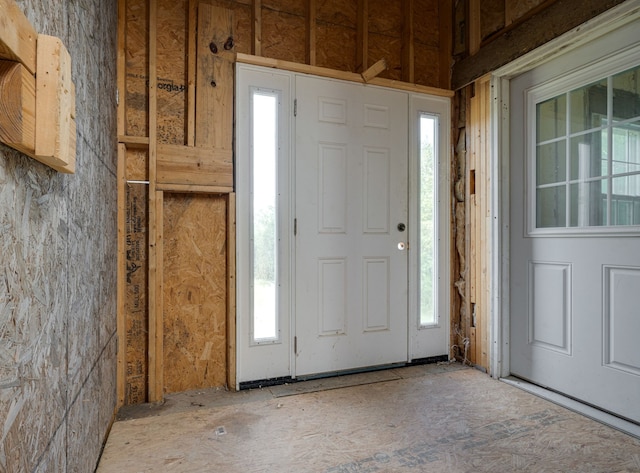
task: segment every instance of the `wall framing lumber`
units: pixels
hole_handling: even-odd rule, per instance
[[[233,190],[233,154],[231,149],[215,149],[170,145],[158,145],[157,159],[156,163],[157,169],[156,179],[157,185],[167,191],[166,185],[213,186],[229,192]]]
[[[357,35],[356,58],[356,66],[355,70],[358,72],[363,72],[368,68],[369,34],[368,30],[369,18],[369,0],[358,0],[357,17]]]
[[[149,266],[148,270],[149,292],[148,310],[149,314],[149,326],[148,361],[149,369],[148,402],[161,402],[163,398],[163,366],[162,299],[163,288],[162,277],[162,253],[161,249],[162,229],[162,192],[156,190],[157,154],[157,3],[153,0],[149,5],[149,72],[148,76],[149,106],[148,116],[149,128],[149,209],[148,235],[149,241]]]
[[[35,151],[36,105],[36,83],[35,79],[28,69],[19,62],[0,60],[0,141],[25,154],[33,155]]]
[[[415,82],[415,71],[414,22],[414,0],[403,0],[402,9],[403,7],[402,52],[402,61],[401,65],[402,71],[402,80],[406,82],[413,83]]]
[[[36,49],[37,37],[37,33],[23,12],[13,0],[0,0],[0,10],[2,13],[0,20],[0,58],[22,63],[32,75],[36,73],[37,53]]]
[[[186,118],[187,122],[186,133],[186,145],[191,147],[195,146],[196,122],[196,89],[197,67],[197,37],[198,15],[198,5],[197,0],[188,0],[188,17],[187,46],[187,77]]]
[[[451,89],[451,64],[453,52],[453,11],[452,0],[439,0],[438,4],[439,32],[438,40],[439,50],[439,78],[438,83],[440,88]]]
[[[126,145],[119,143],[118,148],[117,179],[117,203],[118,207],[117,214],[118,245],[117,260],[117,333],[121,334],[118,338],[117,367],[117,381],[116,385],[117,393],[117,400],[116,409],[125,404],[126,355],[127,343],[126,337],[122,336],[126,331],[126,311],[125,307],[126,301],[125,287],[126,275],[126,198],[125,192],[126,180],[125,172]]]
[[[253,38],[251,50],[252,54],[258,56],[262,56],[262,0],[253,0],[252,17],[252,38]]]
[[[377,76],[384,71],[388,69],[388,65],[387,60],[383,58],[378,61],[361,74],[364,82],[368,83]]]
[[[292,62],[237,53],[236,58],[237,62],[279,69],[330,78],[354,82],[365,83],[362,74],[340,71],[332,69],[315,66],[311,66]],[[390,79],[379,78],[375,77],[367,83],[394,89],[410,91],[444,97],[454,97],[454,91],[445,89],[408,83]]]
[[[580,8],[576,8],[575,2],[570,0],[557,0],[547,8],[530,17],[516,24],[505,33],[498,36],[479,50],[477,54],[469,56],[459,61],[453,67],[452,80],[452,87],[455,91],[472,82],[476,79],[506,64],[541,45],[581,25],[590,19],[624,2],[626,0],[585,0],[581,2]]]
[[[317,19],[317,9],[316,0],[306,0],[305,6],[306,10],[306,63],[313,66],[316,66],[316,49],[317,25],[316,27]]]
[[[236,374],[237,370],[236,345],[236,241],[236,194],[232,192],[227,195],[227,305],[227,388],[235,391],[237,383]]]

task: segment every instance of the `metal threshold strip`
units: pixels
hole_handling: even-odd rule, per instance
[[[640,439],[640,425],[589,405],[566,396],[557,392],[550,390],[513,376],[510,376],[499,379],[504,382],[561,406],[608,426],[634,437]]]

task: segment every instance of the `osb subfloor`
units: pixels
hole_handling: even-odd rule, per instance
[[[419,366],[236,393],[220,391],[197,391],[169,396],[164,406],[126,408],[113,427],[97,473],[188,472],[464,472],[640,472],[640,441],[568,410],[489,377],[481,372],[454,364]]]

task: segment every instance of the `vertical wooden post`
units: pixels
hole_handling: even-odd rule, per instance
[[[237,381],[236,376],[236,193],[229,193],[227,203],[227,245],[226,249],[227,253],[227,348],[227,385],[230,390],[235,390]]]
[[[258,56],[262,55],[261,43],[262,29],[261,31],[262,9],[262,0],[253,0],[252,19],[252,54]]]
[[[445,89],[450,89],[451,85],[451,60],[453,53],[453,18],[454,14],[452,5],[452,0],[438,0],[439,14],[439,56],[439,87]]]
[[[313,66],[316,66],[316,19],[317,15],[316,0],[307,0],[305,6],[306,4],[306,63]]]
[[[188,56],[187,61],[187,115],[186,146],[195,146],[195,131],[196,97],[196,66],[197,44],[197,19],[198,9],[197,0],[189,0],[188,7],[188,34],[187,43],[188,41],[187,52]]]
[[[402,9],[403,7],[402,56],[402,80],[406,82],[413,83],[415,82],[415,63],[414,40],[414,0],[403,0]]]
[[[156,167],[157,157],[157,6],[155,0],[150,0],[149,5],[149,148],[149,272],[149,391],[148,397],[150,402],[161,402],[163,398],[163,345],[162,256],[159,245],[162,237],[162,192],[157,191],[157,171]]]
[[[117,327],[118,343],[116,384],[117,388],[117,402],[116,409],[124,405],[125,399],[126,371],[126,334],[125,305],[126,261],[125,257],[126,245],[125,236],[126,214],[125,196],[126,176],[126,148],[125,144],[118,144],[117,178],[117,223],[118,229],[117,282]],[[126,36],[126,0],[118,0],[118,31],[117,74],[118,99],[117,110],[117,136],[123,136],[126,132],[125,128],[126,62],[125,58]]]
[[[481,18],[480,7],[480,0],[469,0],[469,7],[467,19],[468,45],[469,56],[475,54],[480,50],[481,36],[481,26],[480,22]]]
[[[357,21],[357,33],[356,56],[356,71],[362,73],[368,69],[368,0],[358,0]]]

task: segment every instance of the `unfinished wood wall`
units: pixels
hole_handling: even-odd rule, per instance
[[[77,150],[75,175],[62,174],[14,150],[0,145],[0,431],[0,471],[9,473],[24,472],[94,472],[116,406],[115,383],[117,342],[116,325],[116,103],[116,2],[43,2],[39,0],[17,0],[16,4],[39,33],[56,36],[64,42],[70,54],[72,77],[76,87]],[[0,4],[0,29],[9,21],[3,0]]]
[[[407,0],[392,2],[381,0],[203,0],[119,0],[119,88],[122,98],[119,106],[121,260],[121,346],[119,399],[122,405],[161,400],[163,393],[209,386],[234,385],[233,273],[234,205],[232,171],[233,107],[233,64],[236,52],[350,73],[363,72],[384,58],[388,67],[379,74],[381,78],[434,87],[449,88],[451,37],[451,1]]]

